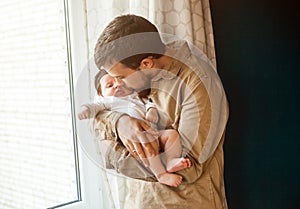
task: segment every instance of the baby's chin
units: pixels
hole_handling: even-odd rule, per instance
[[[122,97],[132,94],[132,91],[120,90],[114,93],[116,94],[114,96],[118,97]]]

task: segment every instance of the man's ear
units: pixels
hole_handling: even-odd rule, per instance
[[[148,58],[144,58],[141,62],[139,68],[142,69],[146,69],[153,68],[154,64],[153,59],[152,57],[146,57]]]

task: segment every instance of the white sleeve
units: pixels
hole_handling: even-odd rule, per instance
[[[106,110],[111,110],[112,106],[112,98],[106,98],[98,96],[94,98],[94,103],[91,103],[83,104],[83,106],[88,107],[91,113],[91,117],[95,117],[98,112]]]

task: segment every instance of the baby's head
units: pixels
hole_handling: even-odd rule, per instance
[[[126,96],[133,93],[133,90],[126,88],[124,83],[121,79],[115,78],[106,73],[104,70],[100,70],[95,77],[95,87],[99,96],[112,96],[121,97]]]

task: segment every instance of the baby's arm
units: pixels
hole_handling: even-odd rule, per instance
[[[91,118],[91,112],[88,106],[84,105],[83,104],[81,110],[78,114],[78,117],[80,120],[87,119]]]
[[[81,120],[85,119],[94,118],[98,112],[105,110],[110,110],[110,108],[102,103],[96,103],[98,104],[93,103],[91,104],[86,104],[82,105],[82,109],[81,110],[78,114],[78,118]]]
[[[159,119],[159,117],[157,109],[154,103],[150,102],[147,102],[146,107],[146,111],[147,109],[145,117],[146,119],[147,120],[153,123],[157,123]]]

